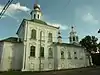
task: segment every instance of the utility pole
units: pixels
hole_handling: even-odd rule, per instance
[[[41,45],[42,35],[42,31],[40,31],[40,48],[39,59],[40,63],[39,61],[39,71],[41,71]]]

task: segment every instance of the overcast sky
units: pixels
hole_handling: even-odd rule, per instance
[[[41,6],[42,12],[43,14],[42,19],[50,24],[51,24],[62,27],[61,28],[61,29],[63,40],[67,42],[68,40],[70,30],[71,26],[73,26],[74,25],[78,35],[80,39],[87,35],[93,35],[98,37],[99,38],[100,38],[100,34],[97,33],[97,32],[100,27],[100,0],[70,0],[38,0],[38,2]],[[22,20],[22,19],[27,18],[25,19],[30,19],[30,12],[32,9],[34,2],[34,0],[14,0],[8,9],[5,14],[0,21],[0,39],[6,38],[10,36],[16,36],[16,32]],[[0,0],[0,11],[1,11],[5,4],[6,4],[8,0]]]

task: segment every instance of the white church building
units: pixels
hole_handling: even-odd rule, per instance
[[[60,29],[59,27],[56,27],[49,25],[45,22],[41,20],[41,15],[42,17],[40,5],[36,3],[34,4],[34,8],[31,13],[31,20],[23,19],[23,20],[17,32],[18,37],[10,37],[6,39],[0,40],[0,71],[18,70],[23,71],[42,71],[57,70],[64,69],[77,68],[86,67],[92,65],[92,61],[91,57],[87,51],[82,47],[80,46],[78,40],[79,42],[78,37],[74,28],[73,26],[71,29],[71,33],[70,31],[69,39],[70,43],[63,43],[62,40]]]

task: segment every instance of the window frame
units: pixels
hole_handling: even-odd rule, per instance
[[[38,20],[40,17],[38,13],[38,15]]]
[[[77,52],[74,52],[74,59],[78,59],[77,54]]]
[[[36,14],[34,14],[34,19],[36,19]]]
[[[36,34],[37,36],[36,32],[37,33],[36,29],[32,29],[31,32],[31,39],[35,39],[36,41]]]
[[[44,47],[40,47],[40,57],[43,58],[44,58]]]
[[[52,39],[53,36],[52,33],[49,32],[48,35],[48,42],[52,42],[53,41],[53,37]]]
[[[61,50],[60,56],[61,54],[61,59],[65,59],[65,55],[64,51]]]
[[[35,57],[36,53],[35,55],[36,47],[35,46],[30,46],[30,57]],[[31,48],[33,47],[33,49]]]
[[[48,49],[48,58],[53,58],[53,51],[51,47]]]
[[[76,38],[74,35],[73,40],[74,41],[76,41],[75,37]]]

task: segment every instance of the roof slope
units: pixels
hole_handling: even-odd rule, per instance
[[[45,22],[41,20],[33,19],[31,20],[27,20],[30,21],[35,22],[40,24],[49,25]]]
[[[79,44],[76,44],[72,43],[74,44],[67,43],[63,43],[53,42],[53,44],[63,46],[71,46],[80,47],[85,48],[83,47]]]
[[[54,27],[56,26],[49,25],[45,22],[41,20],[33,19],[32,20],[24,19],[24,20],[33,22],[38,23],[44,25],[46,25],[50,27],[57,28],[58,29],[60,27]]]
[[[22,43],[21,39],[20,39],[16,37],[11,37],[1,40],[0,41],[1,42],[7,42],[18,43]]]
[[[51,27],[58,29],[60,28],[58,27],[54,27],[56,26],[49,25],[45,22],[41,20],[34,19],[30,20],[26,19],[23,19],[23,20],[20,25],[16,33],[17,35],[22,25],[24,25],[25,21],[28,21],[37,23]]]

